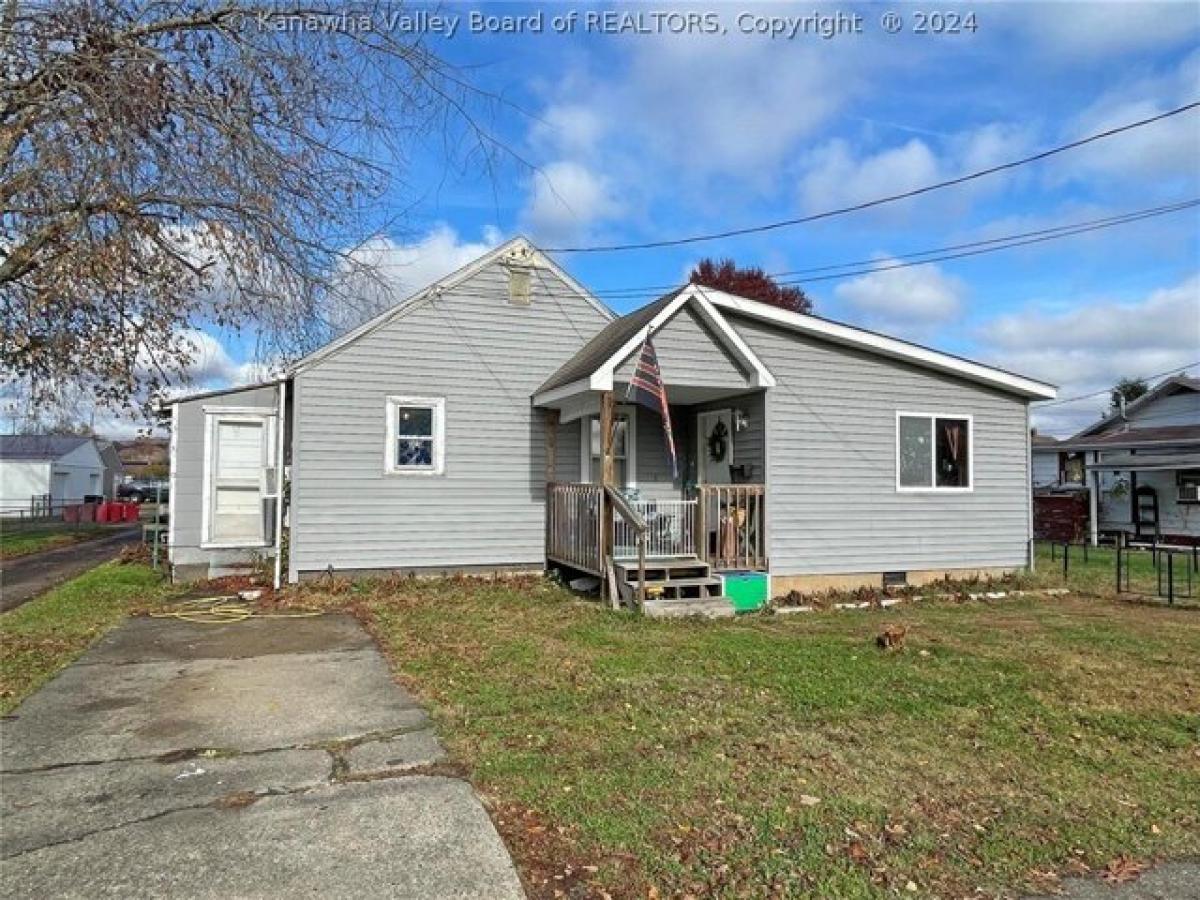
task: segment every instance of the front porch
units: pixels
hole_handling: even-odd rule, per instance
[[[534,397],[534,406],[545,411],[546,555],[548,562],[600,577],[603,591],[613,604],[665,597],[698,602],[722,596],[721,570],[767,571],[765,464],[766,392],[775,380],[741,338],[706,299],[703,289],[691,285],[630,316],[614,321],[546,382]],[[674,441],[668,441],[660,408],[665,405]]]

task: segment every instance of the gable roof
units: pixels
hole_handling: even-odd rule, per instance
[[[825,318],[792,312],[705,286],[702,293],[717,309],[758,319],[799,333],[928,369],[947,373],[1031,399],[1054,399],[1058,394],[1055,386],[955,355]]]
[[[348,345],[377,330],[404,313],[469,279],[488,265],[509,256],[524,256],[530,266],[548,269],[586,302],[608,319],[613,319],[615,314],[550,258],[521,235],[505,242],[468,264],[418,291],[359,326],[300,359],[290,366],[285,374],[289,377],[334,354]]]
[[[1138,447],[1172,445],[1200,445],[1200,424],[1150,427],[1136,427],[1087,436],[1077,436],[1063,442],[1062,447],[1072,450]]]
[[[686,306],[690,306],[709,327],[716,338],[747,371],[754,386],[769,387],[775,384],[774,378],[737,332],[707,299],[703,288],[689,284],[611,323],[590,341],[558,370],[534,393],[534,404],[553,402],[561,396],[586,390],[610,390],[613,385],[615,370],[633,354],[641,344],[669,322]]]
[[[1118,409],[1077,433],[1069,441],[1074,442],[1086,437],[1102,432],[1121,421],[1131,413],[1163,397],[1182,391],[1200,392],[1200,379],[1180,374],[1165,379],[1137,399],[1126,404],[1124,414]]]
[[[93,439],[89,437],[70,435],[0,435],[0,458],[11,460],[50,461],[58,459]]]
[[[1040,434],[1032,434],[1030,439],[1031,445],[1034,449],[1057,448],[1060,443],[1059,439],[1052,436],[1038,433]]]

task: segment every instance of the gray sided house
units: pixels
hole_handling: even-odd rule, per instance
[[[724,572],[769,572],[772,593],[905,579],[917,583],[948,574],[1007,571],[1028,565],[1031,533],[1028,403],[1056,394],[1048,385],[913,344],[691,285],[618,319],[535,247],[517,238],[299,362],[275,383],[180,399],[173,403],[171,557],[178,578],[220,574],[259,558],[279,559],[279,575],[289,581],[327,573],[539,570],[548,566],[599,577],[614,600],[701,602],[720,599]],[[648,339],[657,355],[676,451],[674,467],[658,410],[633,402],[628,387]]]
[[[1091,508],[1092,540],[1121,533],[1127,540],[1144,543],[1200,544],[1200,379],[1179,375],[1163,380],[1143,396],[1061,443],[1063,454],[1085,470]]]

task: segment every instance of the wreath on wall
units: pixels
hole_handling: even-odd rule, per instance
[[[710,432],[707,442],[709,457],[712,461],[719,462],[725,459],[728,451],[728,429],[724,423],[719,421]]]

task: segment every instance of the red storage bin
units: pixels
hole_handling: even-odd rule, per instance
[[[124,521],[129,522],[135,522],[139,520],[140,506],[136,503],[123,503],[124,511]]]

